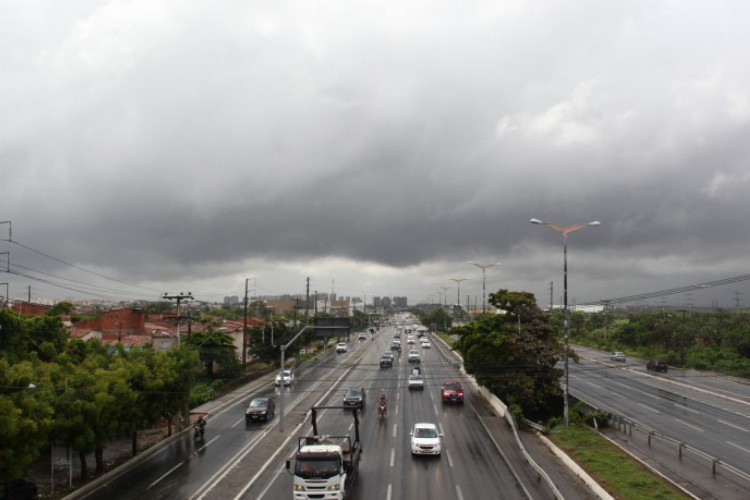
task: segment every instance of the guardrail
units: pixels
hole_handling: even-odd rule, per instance
[[[699,458],[708,462],[711,468],[712,475],[716,475],[718,467],[730,473],[739,479],[750,483],[750,474],[743,471],[719,458],[712,455],[685,442],[668,436],[626,417],[608,412],[602,412],[607,414],[610,425],[631,435],[634,430],[642,432],[646,435],[648,445],[651,446],[652,439],[657,439],[676,446],[679,459],[682,460],[684,453],[690,453]],[[582,401],[592,408],[599,410],[583,400]]]

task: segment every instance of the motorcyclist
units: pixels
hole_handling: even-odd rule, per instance
[[[388,401],[385,392],[383,391],[380,396],[379,399],[379,403],[383,408],[383,414],[385,415],[387,412],[387,405]]]
[[[201,437],[203,437],[205,430],[206,423],[207,423],[204,415],[200,415],[197,420],[195,424],[196,431],[200,434]]]

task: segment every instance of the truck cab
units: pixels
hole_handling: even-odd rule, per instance
[[[293,498],[298,499],[342,499],[350,486],[352,474],[357,474],[353,470],[352,454],[350,446],[334,444],[330,439],[323,438],[315,444],[302,444],[295,457],[293,488]]]
[[[325,500],[339,500],[350,497],[350,493],[356,481],[362,448],[360,448],[358,409],[354,408],[354,436],[331,436],[318,434],[316,412],[320,409],[345,408],[343,407],[312,407],[313,435],[298,437],[298,448],[293,469],[290,460],[286,460],[286,468],[293,476],[293,499],[298,500],[320,499]]]

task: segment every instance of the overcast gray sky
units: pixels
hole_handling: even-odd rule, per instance
[[[600,219],[601,226],[572,234],[568,240],[570,300],[578,303],[665,289],[746,274],[749,268],[750,148],[750,3],[743,1],[411,1],[68,1],[0,0],[0,222],[0,238],[22,243],[0,241],[0,264],[7,259],[13,274],[0,273],[13,296],[64,298],[126,298],[188,291],[207,301],[243,293],[246,277],[257,294],[303,293],[307,275],[313,289],[354,296],[407,295],[411,303],[433,299],[447,286],[449,303],[457,298],[456,284],[447,278],[470,278],[461,284],[461,296],[481,299],[482,273],[466,261],[503,264],[487,271],[487,287],[531,290],[546,305],[552,280],[557,301],[562,289],[562,237],[547,228],[528,224],[532,216],[566,225]],[[750,304],[750,283],[742,282],[722,289],[669,297],[665,303]],[[109,281],[63,264],[60,260],[123,282]],[[93,293],[83,286],[96,283],[109,288]],[[70,288],[53,287],[40,279],[64,283]]]

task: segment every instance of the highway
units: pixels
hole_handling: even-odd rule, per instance
[[[609,354],[579,346],[574,347],[581,357],[581,363],[570,363],[570,394],[601,409],[627,418],[664,435],[688,444],[750,474],[750,384],[734,379],[714,376],[692,370],[671,369],[666,373],[647,372],[644,361],[629,357],[625,363],[609,361]]]
[[[297,445],[296,436],[311,434],[308,410],[312,405],[340,405],[345,391],[349,386],[363,386],[367,392],[367,403],[361,414],[360,430],[363,452],[358,481],[353,491],[353,498],[387,500],[422,498],[441,499],[553,498],[552,494],[511,447],[501,453],[489,438],[480,420],[498,420],[479,396],[468,389],[465,405],[447,406],[440,401],[439,386],[444,379],[460,378],[456,362],[449,359],[434,343],[432,349],[420,349],[425,386],[423,391],[408,390],[407,381],[411,365],[406,360],[408,348],[403,334],[404,350],[391,369],[379,367],[379,358],[389,347],[395,328],[381,329],[373,340],[352,340],[346,353],[327,352],[297,372],[297,380],[290,388],[276,389],[267,379],[252,386],[248,393],[238,393],[235,402],[210,415],[204,443],[193,442],[192,434],[185,434],[150,457],[129,467],[126,472],[84,497],[95,499],[137,499],[162,498],[193,499],[267,499],[292,498],[292,479],[284,467],[286,459],[292,459]],[[412,457],[409,447],[409,431],[414,422],[436,423],[443,432],[443,454],[439,457]],[[258,423],[245,427],[244,408],[251,398],[262,395],[276,395],[276,417],[269,424]],[[340,435],[353,432],[351,410],[324,410],[318,420],[320,433]],[[383,419],[377,416],[376,399],[382,389],[389,397],[389,415]],[[284,401],[283,432],[280,427],[281,397]],[[507,465],[503,455],[510,456],[512,465]],[[567,498],[587,498],[576,494]]]
[[[457,377],[456,368],[446,361],[436,348],[421,350],[425,387],[423,391],[408,390],[407,379],[411,366],[405,358],[408,348],[404,334],[404,350],[401,356],[397,356],[392,369],[381,369],[378,363],[381,356],[388,348],[394,330],[387,328],[381,331],[375,341],[364,341],[365,352],[346,353],[347,359],[360,358],[321,405],[340,405],[345,389],[351,386],[364,387],[369,398],[361,417],[360,431],[362,440],[363,454],[358,483],[354,492],[355,498],[366,499],[470,499],[527,498],[475,418],[469,400],[462,406],[443,406],[438,392],[441,380]],[[285,460],[293,458],[295,440],[275,467],[240,498],[261,500],[291,497],[292,479],[283,466]],[[409,448],[409,431],[414,422],[433,422],[443,431],[443,456],[412,458]],[[341,434],[343,429],[350,433],[353,419],[348,410],[326,410],[319,423],[320,433]],[[389,400],[389,415],[382,420],[377,415],[376,400],[381,390],[385,391]],[[314,381],[306,380],[294,390],[305,390],[305,384]],[[309,426],[304,425],[305,433],[311,432]]]

